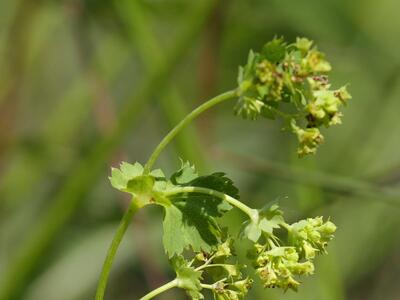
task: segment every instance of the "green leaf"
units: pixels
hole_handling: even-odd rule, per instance
[[[209,252],[217,247],[221,241],[222,233],[215,219],[220,217],[233,207],[226,202],[211,195],[196,193],[186,193],[184,194],[179,194],[169,197],[169,203],[163,205],[165,209],[164,226],[164,238],[163,236],[164,247],[169,256],[182,253],[186,249],[191,249],[196,252],[201,251]],[[176,185],[202,187],[218,191],[233,197],[238,198],[238,190],[233,183],[225,174],[220,172],[205,176],[198,177],[194,167],[188,163],[184,163],[181,169],[172,175],[171,182]]]
[[[205,176],[201,176],[191,181],[186,185],[190,186],[203,187],[212,189],[221,192],[230,196],[234,198],[239,199],[239,191],[237,187],[236,187],[231,179],[227,177],[225,173],[221,172],[217,172],[210,175]]]
[[[285,56],[286,50],[286,45],[283,38],[274,38],[273,40],[265,44],[262,51],[262,55],[268,60],[273,63],[277,63],[281,61],[282,61]]]
[[[260,210],[259,211],[259,218],[257,223],[251,220],[247,221],[243,224],[244,226],[242,230],[242,235],[254,242],[257,242],[261,236],[262,232],[266,233],[269,235],[273,235],[273,230],[280,227],[280,225],[285,223],[282,213],[277,205],[273,205],[269,207],[267,206]]]
[[[285,223],[281,209],[280,211],[278,205],[271,205],[273,206],[263,208],[260,212],[259,215],[260,215],[260,219],[259,226],[262,231],[267,233],[272,235],[273,229],[279,228],[281,224]]]
[[[109,178],[111,183],[113,187],[119,190],[124,190],[127,186],[128,182],[135,177],[138,176],[142,175],[143,171],[143,166],[139,163],[137,162],[133,165],[126,162],[122,162],[120,166],[120,169],[112,168],[111,178],[110,176]]]
[[[204,298],[200,291],[202,290],[200,279],[202,274],[201,271],[197,271],[192,267],[190,267],[188,262],[181,256],[176,256],[171,259],[171,263],[176,273],[178,282],[178,287],[184,289],[192,299],[204,299]]]
[[[185,162],[181,161],[182,165],[180,169],[171,176],[171,182],[176,185],[183,185],[197,178],[199,176],[198,175],[193,165],[192,167],[189,162]]]
[[[191,249],[196,252],[200,251],[209,252],[219,244],[221,239],[222,233],[216,222],[215,217],[220,217],[225,212],[231,208],[226,202],[207,195],[191,194],[187,194],[171,197],[171,205],[164,205],[165,211],[165,215],[163,224],[164,230],[163,242],[165,250],[171,258],[175,254],[180,254],[186,249]]]
[[[260,227],[259,228],[259,224],[249,220],[244,223],[244,229],[242,230],[242,234],[250,240],[254,242],[257,242],[261,236],[262,231]]]
[[[142,194],[150,195],[152,194],[153,188],[155,181],[154,177],[146,175],[142,175],[140,176],[134,177],[134,178],[128,181],[125,191],[130,193],[134,195],[144,195]]]
[[[276,118],[276,114],[270,106],[264,105],[261,110],[260,114],[265,118],[272,119],[270,120],[275,120]]]

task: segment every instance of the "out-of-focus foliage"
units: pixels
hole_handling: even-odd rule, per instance
[[[126,204],[126,199],[111,188],[107,179],[109,167],[117,161],[144,161],[157,142],[188,110],[210,96],[235,87],[237,66],[243,64],[250,48],[257,50],[276,35],[293,41],[297,36],[309,36],[327,56],[334,67],[330,80],[333,87],[348,82],[353,97],[340,126],[329,132],[317,155],[299,160],[294,154],[296,145],[288,136],[279,134],[280,124],[240,120],[231,115],[231,102],[209,113],[181,135],[172,148],[182,157],[209,171],[224,170],[240,186],[241,196],[255,207],[274,200],[284,209],[289,220],[321,215],[330,216],[338,227],[328,255],[316,259],[317,276],[305,278],[298,293],[266,290],[253,286],[248,299],[400,299],[399,278],[400,173],[400,126],[398,120],[400,89],[400,55],[399,49],[400,20],[397,16],[400,5],[397,1],[333,0],[285,1],[279,0],[185,1],[181,0],[101,1],[2,0],[0,7],[0,300],[89,299],[93,297],[97,279],[109,240]],[[161,244],[161,210],[145,208],[135,219],[124,246],[119,253],[107,293],[107,299],[135,299],[173,277]],[[177,163],[175,153],[166,152],[159,165],[170,172]],[[243,221],[241,214],[230,213],[222,220],[233,229]],[[177,290],[166,294],[159,299],[185,299],[186,295]],[[245,257],[247,245],[237,244],[237,255]]]

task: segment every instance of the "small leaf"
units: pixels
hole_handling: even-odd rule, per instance
[[[143,172],[143,167],[140,163],[136,162],[133,165],[126,162],[122,162],[120,168],[123,174],[128,178],[133,178],[133,177],[141,175]]]
[[[276,119],[276,115],[272,108],[266,105],[264,105],[261,110],[261,115],[265,118],[271,119],[274,120]]]
[[[171,205],[165,205],[165,215],[163,224],[164,230],[163,242],[165,250],[171,258],[175,254],[180,254],[186,249],[191,248],[194,252],[202,251],[209,252],[219,244],[222,233],[216,222],[215,217],[219,217],[232,207],[227,206],[225,202],[207,195],[190,194],[171,197]]]
[[[189,162],[183,162],[182,160],[182,165],[180,169],[171,176],[171,182],[176,185],[182,185],[187,183],[193,180],[198,177],[198,175],[193,165],[192,167]]]
[[[250,240],[256,243],[261,236],[262,231],[259,226],[260,225],[252,221],[249,221],[244,223],[245,226],[242,232],[242,234]]]
[[[110,176],[109,178],[111,183],[113,187],[119,190],[123,190],[127,187],[128,181],[134,178],[134,177],[142,175],[143,171],[143,166],[139,163],[137,162],[133,165],[126,162],[122,162],[120,166],[120,169],[112,168],[111,178]]]
[[[172,195],[164,203],[160,203],[165,209],[163,242],[166,251],[170,257],[176,254],[180,254],[185,250],[190,248],[196,252],[202,251],[209,252],[217,247],[221,240],[223,233],[215,220],[233,207],[225,201],[212,195],[192,192]],[[178,186],[187,186],[208,188],[228,195],[232,197],[239,198],[238,190],[230,179],[224,173],[220,172],[205,176],[198,177],[194,167],[187,162],[182,164],[182,168],[172,175],[170,183],[166,182],[168,188],[174,189]]]
[[[283,212],[280,210],[278,205],[275,204],[271,206],[270,207],[266,206],[262,209],[261,209],[259,213],[260,217],[260,221],[259,225],[261,230],[269,234],[272,234],[273,230],[274,229],[279,228],[281,224],[285,223],[283,216]]]
[[[117,189],[120,190],[124,189],[125,188],[127,183],[127,179],[125,178],[120,170],[115,168],[112,168],[111,175],[109,178],[110,181],[112,186]]]
[[[184,289],[192,299],[204,299],[204,297],[200,292],[202,289],[200,280],[202,275],[201,271],[197,271],[192,267],[188,267],[189,263],[181,256],[176,256],[171,259],[171,263],[177,275],[178,287]]]
[[[140,175],[142,176],[137,176],[132,179],[128,181],[127,186],[125,190],[126,191],[132,194],[137,195],[141,195],[145,194],[150,195],[152,192],[155,180],[154,177],[146,175]]]
[[[160,169],[154,169],[156,170],[152,170],[150,173],[150,175],[156,178],[165,178],[164,172]]]
[[[283,39],[284,38],[274,38],[273,40],[265,44],[265,45],[262,51],[262,55],[268,60],[273,63],[277,63],[281,61],[282,61],[285,56],[286,50],[286,45]]]
[[[217,172],[210,175],[205,176],[201,176],[189,182],[187,185],[191,186],[202,187],[212,189],[221,192],[230,196],[234,198],[239,199],[239,192],[238,188],[234,185],[233,181],[227,177],[225,173],[221,172]]]

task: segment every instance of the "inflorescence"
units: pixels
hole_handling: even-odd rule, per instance
[[[131,164],[123,162],[118,169],[113,167],[110,179],[112,186],[121,191],[131,194],[132,200],[109,250],[97,291],[96,300],[102,300],[113,259],[124,232],[133,215],[138,209],[148,205],[159,205],[163,210],[163,245],[176,274],[176,278],[144,296],[140,300],[147,300],[171,288],[182,288],[193,299],[204,299],[204,292],[208,290],[217,300],[243,300],[254,282],[246,273],[246,267],[234,253],[234,245],[240,238],[252,241],[248,257],[264,287],[297,290],[300,284],[300,277],[314,274],[314,260],[317,254],[327,254],[327,244],[333,239],[336,226],[329,220],[324,221],[322,217],[308,218],[291,224],[286,222],[278,205],[270,205],[258,210],[250,207],[239,200],[239,191],[225,173],[217,172],[201,177],[190,163],[182,161],[182,167],[168,177],[161,169],[151,170],[154,162],[165,147],[184,126],[205,110],[225,100],[239,98],[234,113],[248,119],[283,117],[286,129],[294,133],[299,141],[298,152],[300,156],[314,153],[324,139],[320,131],[321,126],[329,127],[342,122],[340,109],[351,97],[345,86],[331,91],[327,75],[332,67],[322,54],[307,38],[298,38],[294,44],[287,44],[280,38],[275,38],[264,46],[260,53],[250,52],[247,64],[239,69],[238,88],[214,97],[187,115],[158,145],[144,166],[139,163]],[[239,235],[229,236],[228,229],[221,227],[219,219],[233,208],[238,209],[247,216]]]
[[[239,89],[239,98],[234,112],[244,118],[253,120],[259,117],[274,119],[281,116],[285,122],[285,129],[295,133],[299,142],[298,151],[299,156],[315,153],[317,148],[324,140],[319,128],[323,126],[328,127],[341,123],[342,114],[339,109],[352,97],[345,86],[333,91],[327,75],[331,70],[331,64],[325,59],[325,55],[314,46],[312,41],[305,38],[298,38],[294,44],[288,44],[281,38],[275,38],[264,46],[260,53],[250,52],[247,64],[239,69],[238,81]]]

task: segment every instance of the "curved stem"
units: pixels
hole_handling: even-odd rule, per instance
[[[170,289],[174,288],[178,286],[178,280],[176,279],[173,280],[163,285],[147,294],[138,300],[147,300],[151,299],[160,294]]]
[[[95,300],[102,300],[104,297],[104,295],[111,268],[118,248],[120,244],[124,234],[126,231],[133,217],[140,207],[136,202],[137,201],[132,200],[129,207],[125,213],[121,221],[112,241],[107,254],[100,277],[97,289],[96,294]]]
[[[258,211],[249,207],[240,201],[228,195],[218,191],[212,189],[200,187],[188,186],[182,187],[174,188],[164,193],[168,196],[173,194],[188,193],[198,193],[210,195],[218,198],[224,200],[242,211],[243,212],[248,215],[251,220],[258,223]]]
[[[225,264],[210,264],[206,265],[203,265],[197,268],[196,267],[196,271],[200,271],[206,269],[206,268],[219,267],[224,267],[227,265]]]
[[[227,92],[226,92],[219,95],[202,104],[190,113],[179,123],[168,133],[158,145],[153,152],[147,162],[144,168],[144,174],[148,174],[156,160],[162,151],[172,140],[179,132],[183,128],[199,115],[210,108],[221,102],[231,99],[235,98],[237,94],[237,90],[232,90]]]

